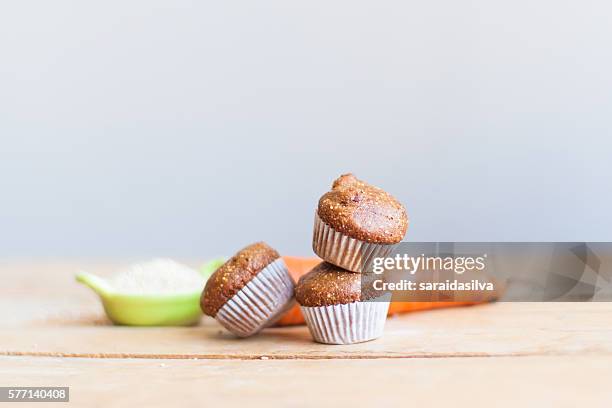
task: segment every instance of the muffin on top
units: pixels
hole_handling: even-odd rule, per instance
[[[333,182],[332,189],[320,198],[315,216],[315,223],[313,237],[313,249],[323,260],[354,272],[364,272],[372,258],[378,256],[384,257],[390,253],[394,245],[400,242],[405,235],[408,225],[408,217],[404,206],[390,194],[379,188],[358,179],[352,174],[344,174]]]
[[[256,333],[274,321],[292,303],[294,284],[283,261],[278,252],[263,242],[258,242],[242,249],[214,272],[208,280],[203,291],[200,302],[202,310],[205,314],[213,317],[230,331],[241,337],[246,337]]]
[[[332,189],[320,198],[317,213],[321,220],[336,230],[360,241],[387,244],[399,243],[403,238],[406,232],[408,224],[408,219],[406,211],[403,205],[391,195],[383,190],[358,179],[351,173],[342,175],[333,182]]]

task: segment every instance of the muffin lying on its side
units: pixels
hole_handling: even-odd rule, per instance
[[[315,341],[328,344],[346,344],[363,342],[375,339],[382,335],[391,297],[390,293],[375,291],[371,285],[362,283],[363,279],[367,279],[372,274],[362,274],[349,272],[323,261],[300,279],[295,287],[295,295],[310,331]]]
[[[265,327],[272,324],[286,310],[292,305],[293,299],[294,283],[283,260],[276,251],[263,242],[259,242],[245,247],[215,271],[208,280],[202,294],[200,303],[202,309],[205,314],[213,317],[229,331],[241,337],[247,337],[255,334]]]
[[[313,238],[313,250],[320,257],[326,261],[353,272],[364,272],[374,257],[385,257],[391,252],[395,245],[403,239],[408,225],[408,218],[404,206],[392,196],[381,189],[359,180],[352,174],[344,174],[334,181],[332,189],[321,197],[316,211]]]

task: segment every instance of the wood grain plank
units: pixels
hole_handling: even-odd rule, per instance
[[[31,322],[26,326],[0,328],[0,354],[20,354],[112,357],[233,358],[258,358],[263,355],[273,358],[349,358],[479,356],[570,354],[612,354],[612,306],[606,303],[588,304],[501,304],[433,311],[388,319],[384,337],[368,343],[341,346],[322,345],[312,342],[306,327],[270,329],[257,336],[246,339],[235,338],[210,319],[204,319],[200,326],[185,328],[141,328],[100,325],[97,320]]]
[[[17,357],[0,357],[0,383],[4,385],[27,386],[71,386],[71,404],[80,407],[171,406],[180,402],[180,406],[258,407],[281,406],[307,407],[346,406],[395,406],[408,404],[415,407],[458,406],[483,407],[549,406],[560,407],[609,407],[612,403],[612,390],[608,382],[612,372],[612,357],[575,357],[472,358],[452,359],[285,361],[142,360],[118,359],[72,359]]]

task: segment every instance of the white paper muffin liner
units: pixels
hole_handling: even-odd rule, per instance
[[[382,336],[389,306],[391,295],[387,294],[375,300],[317,307],[300,307],[313,339],[317,342],[328,344],[347,344],[364,342],[372,340]]]
[[[293,303],[294,283],[288,272],[285,262],[279,258],[264,268],[238,292],[223,305],[216,314],[215,319],[229,331],[240,337],[247,337],[255,334],[265,327],[274,323]]]
[[[313,250],[322,259],[337,266],[350,271],[360,273],[366,271],[374,258],[379,257],[386,257],[393,251],[397,244],[382,244],[370,243],[352,238],[336,230],[321,220],[315,210],[315,215],[313,237]]]

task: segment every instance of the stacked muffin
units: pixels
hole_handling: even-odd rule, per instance
[[[294,293],[315,341],[330,344],[344,344],[368,341],[378,337],[382,334],[391,295],[376,292],[364,280],[369,278],[368,267],[374,258],[387,256],[405,235],[408,221],[405,209],[395,198],[382,190],[357,179],[351,174],[345,174],[334,181],[332,189],[321,197],[315,216],[313,249],[324,261],[300,279],[295,287],[284,262],[277,252],[264,243],[253,244],[241,250],[217,270],[208,280],[201,298],[201,307],[205,314],[213,317],[231,332],[241,337],[248,337],[273,324],[294,302]]]
[[[367,273],[374,258],[388,256],[397,243],[401,241],[406,233],[408,222],[406,211],[402,204],[389,194],[356,178],[351,174],[345,174],[333,182],[332,189],[321,197],[315,216],[313,239],[313,251],[325,261],[300,279],[295,289],[296,297],[312,335],[315,341],[330,344],[344,344],[362,342],[374,339],[382,335],[391,294],[377,292],[365,281],[373,277]]]

